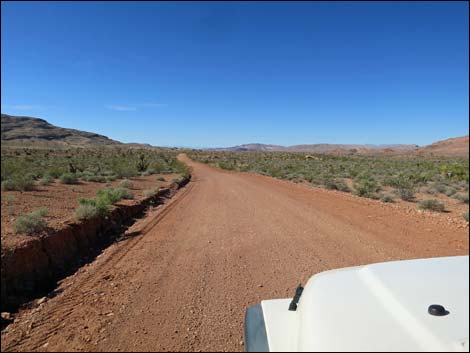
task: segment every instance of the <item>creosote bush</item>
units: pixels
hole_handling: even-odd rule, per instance
[[[394,192],[396,194],[403,200],[406,201],[413,201],[415,197],[413,189],[401,187],[402,188],[395,189]]]
[[[133,188],[134,184],[133,186],[132,180],[131,182],[129,179],[125,179],[123,180],[119,183],[119,187],[126,188],[130,189]]]
[[[394,201],[393,197],[389,195],[383,195],[380,200],[385,203],[393,203]]]
[[[429,210],[437,212],[442,212],[446,209],[445,208],[444,204],[435,199],[427,199],[429,200],[424,200],[419,203],[418,208],[425,210]]]
[[[44,230],[48,226],[43,218],[47,213],[47,208],[41,208],[35,211],[18,217],[14,224],[14,229],[15,233],[25,234],[30,235],[38,233]]]
[[[469,195],[468,193],[466,194],[458,194],[454,197],[458,200],[463,203],[468,204],[469,204]]]
[[[105,216],[109,213],[111,205],[112,205],[122,199],[133,199],[133,194],[127,189],[119,187],[118,188],[106,187],[106,188],[99,190],[95,198],[79,198],[78,201],[80,205],[75,211],[75,216],[78,220],[92,218],[96,216]]]
[[[26,176],[16,176],[13,178],[2,181],[1,188],[2,191],[30,191],[35,190],[35,187],[34,182],[30,177]]]
[[[63,173],[60,177],[60,181],[64,184],[76,184],[78,183],[78,179],[76,175],[72,173],[68,172],[67,173]]]
[[[153,196],[157,194],[160,189],[158,186],[151,189],[144,190],[142,191],[142,195],[146,198],[152,197]]]

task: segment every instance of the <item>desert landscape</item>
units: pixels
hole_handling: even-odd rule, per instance
[[[385,261],[468,254],[468,156],[461,153],[468,144],[468,136],[409,150],[353,152],[332,147],[333,153],[244,150],[240,151],[179,149],[169,149],[123,144],[101,136],[76,131],[63,137],[49,124],[44,135],[35,118],[18,118],[2,114],[2,351],[73,351],[167,350],[188,351],[211,350],[243,350],[243,317],[245,308],[263,299],[292,296],[296,285],[325,270]],[[84,142],[74,134],[92,136]]]
[[[111,352],[404,351],[469,351],[469,147],[469,3],[456,1],[399,2],[387,1],[232,1],[1,1],[1,220],[0,343],[2,352]]]

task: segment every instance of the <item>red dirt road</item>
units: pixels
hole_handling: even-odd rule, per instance
[[[193,180],[166,205],[151,212],[128,230],[129,236],[109,248],[91,264],[84,267],[61,284],[58,295],[33,309],[21,313],[15,321],[2,332],[2,350],[87,351],[155,351],[243,350],[243,321],[245,308],[265,298],[276,298],[292,296],[296,286],[318,272],[335,268],[383,261],[424,257],[468,254],[468,227],[459,228],[430,218],[345,194],[314,189],[257,175],[224,171],[190,161],[182,156],[193,168]]]

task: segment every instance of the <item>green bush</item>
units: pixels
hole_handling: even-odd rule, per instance
[[[88,203],[84,203],[79,206],[75,211],[75,218],[79,220],[89,219],[94,218],[101,214],[105,214],[107,213],[107,209],[99,209],[96,204]]]
[[[146,190],[142,190],[144,191],[142,193],[143,197],[148,198],[153,196],[157,194],[160,189],[159,187],[154,187],[154,188]]]
[[[392,196],[388,195],[383,195],[380,200],[385,203],[392,203],[394,202],[394,198]]]
[[[87,182],[94,182],[103,183],[107,181],[107,177],[99,175],[87,175],[83,177]]]
[[[158,178],[157,176],[157,181],[166,181],[166,180],[163,176],[159,176]]]
[[[47,225],[43,218],[47,213],[47,208],[42,208],[38,210],[21,216],[15,221],[14,225],[14,229],[15,233],[27,234],[29,235],[33,234],[38,233],[46,229]]]
[[[52,177],[51,177],[48,175],[44,176],[40,181],[39,184],[42,185],[49,185],[52,181]]]
[[[332,178],[334,179],[327,179],[324,184],[326,188],[332,190],[336,190],[346,192],[350,192],[350,188],[349,188],[344,180],[340,179]]]
[[[133,184],[129,179],[125,179],[123,180],[119,183],[119,187],[124,188],[129,188],[127,189],[133,188],[134,185]]]
[[[32,179],[25,176],[16,176],[15,178],[2,181],[1,187],[2,191],[30,191],[35,189],[34,181]]]
[[[446,196],[450,197],[454,195],[457,191],[455,188],[450,187],[446,189],[445,194]]]
[[[399,188],[394,190],[394,194],[395,192],[402,200],[407,201],[413,201],[415,197],[414,195],[414,191],[412,189],[408,188]]]
[[[421,209],[425,210],[429,210],[438,212],[442,212],[446,209],[445,208],[444,204],[435,199],[427,199],[429,200],[424,200],[419,203],[418,207]]]
[[[469,202],[469,194],[458,194],[454,197],[461,202],[465,203],[466,204],[470,203]]]
[[[377,193],[380,189],[380,188],[375,179],[371,178],[363,178],[365,179],[360,179],[354,182],[354,186],[355,192],[358,196],[371,198],[376,197],[376,191]]]
[[[12,191],[16,190],[16,185],[13,180],[3,180],[1,184],[1,190],[4,191]]]
[[[469,212],[464,212],[462,215],[462,216],[468,223],[469,219]]]
[[[105,177],[105,181],[108,182],[114,181],[118,178],[114,175],[108,175],[106,176]]]
[[[70,173],[66,172],[68,173],[63,173],[60,177],[60,181],[64,184],[76,184],[78,183],[78,179],[76,175],[74,173]]]
[[[133,198],[133,194],[127,189],[121,187],[115,188],[108,187],[103,189],[102,189],[97,192],[97,198],[100,200],[104,200],[102,201],[109,204],[113,204],[117,202],[122,199],[131,199]]]
[[[79,208],[82,206],[86,206],[86,209],[79,211],[84,213],[87,212],[93,212],[93,214],[98,214],[96,215],[104,216],[108,214],[110,210],[110,205],[107,201],[107,200],[96,198],[79,198],[78,201],[80,205]]]

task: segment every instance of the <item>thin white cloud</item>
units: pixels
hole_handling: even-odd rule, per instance
[[[112,105],[107,105],[106,108],[117,111],[136,111],[137,109],[138,108],[130,106]]]

